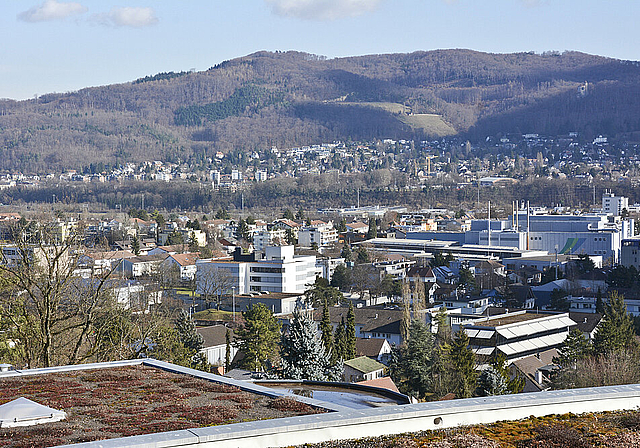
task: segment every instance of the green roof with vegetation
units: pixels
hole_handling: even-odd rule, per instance
[[[363,373],[370,373],[385,368],[384,365],[366,356],[363,356],[356,358],[345,361],[344,365],[350,367]]]

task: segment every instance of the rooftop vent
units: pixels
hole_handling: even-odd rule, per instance
[[[66,418],[66,413],[37,403],[23,397],[21,397],[10,402],[0,405],[0,428],[23,426],[29,426],[38,424],[54,422],[62,420]]]

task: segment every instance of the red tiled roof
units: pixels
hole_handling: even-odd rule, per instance
[[[398,388],[390,377],[381,377],[383,378],[371,379],[373,380],[362,381],[357,384],[364,385],[381,388],[390,390],[395,392],[399,392]]]

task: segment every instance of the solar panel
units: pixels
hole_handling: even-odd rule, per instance
[[[477,337],[478,338],[486,339],[490,339],[495,333],[495,331],[491,330],[479,330]]]

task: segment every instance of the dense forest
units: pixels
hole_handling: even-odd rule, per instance
[[[63,94],[49,94],[25,101],[0,100],[0,169],[40,173],[63,168],[79,168],[79,164],[100,163],[112,166],[123,162],[149,160],[190,161],[196,152],[209,158],[218,151],[248,151],[275,145],[282,148],[338,140],[365,140],[373,138],[422,138],[439,135],[434,129],[406,124],[398,114],[438,114],[455,131],[473,141],[501,133],[534,132],[554,135],[577,130],[587,137],[603,133],[612,136],[640,132],[640,67],[637,63],[572,52],[493,54],[465,50],[441,50],[406,54],[390,54],[331,59],[298,52],[261,52],[224,62],[202,72],[157,73],[128,83],[91,88]],[[402,106],[403,113],[380,105]]]

